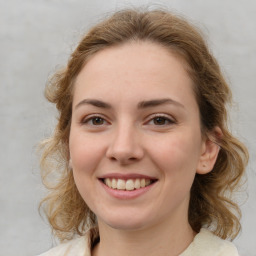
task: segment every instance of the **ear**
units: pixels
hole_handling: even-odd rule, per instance
[[[213,168],[217,159],[220,148],[220,147],[217,143],[218,139],[222,137],[222,132],[220,128],[219,127],[215,127],[213,131],[209,133],[208,134],[205,139],[202,143],[201,155],[198,164],[197,169],[197,173],[200,174],[206,174],[210,172]]]

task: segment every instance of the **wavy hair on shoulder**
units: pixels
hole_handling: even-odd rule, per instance
[[[189,222],[194,231],[199,232],[201,227],[206,226],[212,229],[215,234],[224,239],[228,238],[232,239],[236,237],[240,230],[240,208],[232,198],[233,193],[239,189],[244,176],[245,168],[248,161],[248,153],[246,147],[230,133],[228,126],[228,119],[227,106],[232,100],[231,92],[218,64],[208,48],[200,30],[180,16],[164,10],[147,10],[127,9],[115,13],[89,30],[87,34],[83,37],[77,47],[71,55],[66,67],[62,70],[57,72],[49,81],[45,90],[45,95],[49,102],[55,104],[59,113],[58,122],[53,135],[41,143],[42,154],[41,159],[41,174],[44,185],[48,188],[49,192],[40,205],[44,210],[54,233],[61,241],[71,239],[76,235],[83,235],[88,228],[94,228],[93,238],[97,238],[97,222],[96,217],[86,204],[77,190],[72,171],[69,170],[69,137],[72,112],[72,102],[74,83],[76,78],[83,67],[89,61],[91,56],[108,47],[124,44],[131,41],[149,41],[162,46],[174,53],[183,60],[185,67],[193,82],[195,95],[200,111],[201,128],[203,136],[208,136],[215,127],[220,127],[223,136],[211,138],[221,147],[215,166],[210,173],[203,175],[196,174],[191,190],[191,195],[188,216]]]

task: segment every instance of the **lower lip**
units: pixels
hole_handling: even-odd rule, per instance
[[[138,197],[144,194],[150,190],[154,185],[156,182],[153,183],[143,188],[132,190],[131,191],[123,190],[113,189],[109,187],[102,182],[100,181],[101,184],[107,193],[116,198],[121,199],[133,199]]]

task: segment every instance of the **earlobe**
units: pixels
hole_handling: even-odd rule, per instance
[[[202,148],[202,150],[200,158],[197,169],[197,173],[200,174],[206,174],[210,172],[213,168],[217,159],[220,148],[220,146],[215,142],[222,136],[222,132],[220,128],[218,127],[214,129],[214,130],[206,139],[203,143]]]

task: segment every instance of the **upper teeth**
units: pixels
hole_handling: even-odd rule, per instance
[[[114,189],[123,190],[132,190],[142,188],[151,184],[151,183],[150,179],[130,179],[126,180],[122,179],[118,179],[112,178],[114,179],[109,178],[105,178],[107,179],[104,179],[104,183],[109,187]]]

